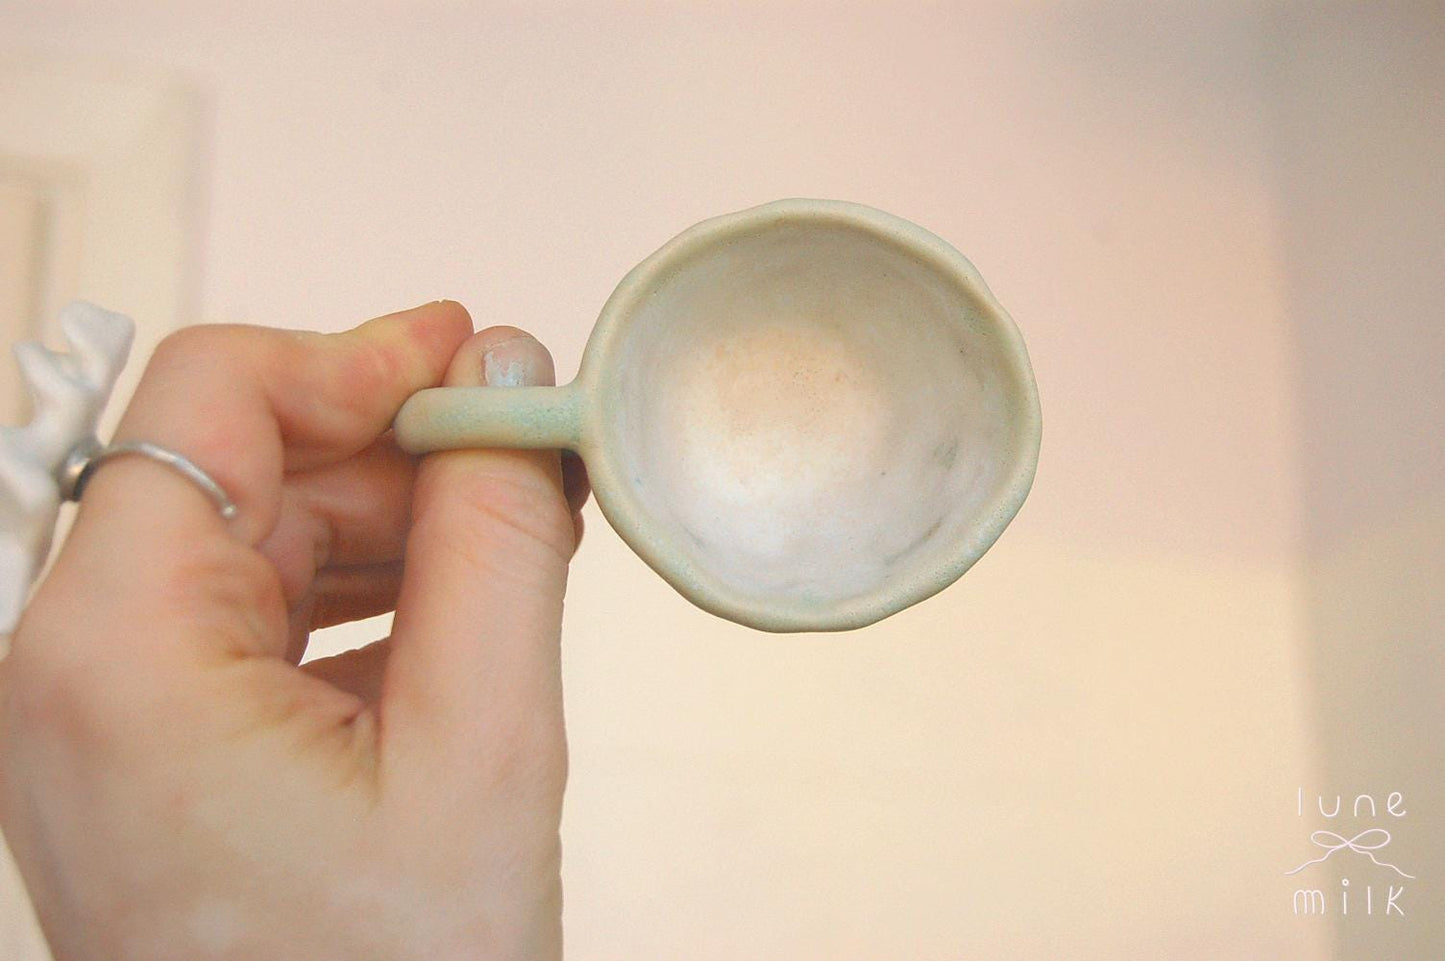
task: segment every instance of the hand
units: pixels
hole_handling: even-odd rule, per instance
[[[182,959],[535,959],[561,955],[559,819],[567,765],[558,659],[562,598],[588,486],[575,457],[563,472],[556,452],[468,451],[429,455],[420,464],[394,447],[387,429],[409,394],[439,384],[553,383],[551,358],[537,341],[510,327],[476,333],[460,305],[439,301],[334,335],[239,327],[197,327],[171,337],[157,349],[116,439],[149,440],[189,456],[229,491],[240,511],[229,524],[191,481],[144,457],[117,458],[95,473],[69,541],[26,612],[0,671],[0,818],[57,959]],[[358,651],[297,667],[310,629],[396,609],[393,635]]]

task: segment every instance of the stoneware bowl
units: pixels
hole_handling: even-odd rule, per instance
[[[909,222],[868,207],[835,201],[784,200],[702,222],[670,241],[629,273],[604,306],[574,382],[561,387],[435,388],[410,397],[395,422],[399,445],[413,453],[469,447],[569,448],[583,456],[599,506],[614,528],[650,566],[697,606],[742,624],[768,631],[843,630],[866,626],[950,585],[990,547],[1021,506],[1035,474],[1041,427],[1037,393],[1022,338],[969,261],[941,239]]]

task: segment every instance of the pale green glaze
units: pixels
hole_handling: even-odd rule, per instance
[[[578,450],[581,433],[581,410],[582,392],[574,383],[563,387],[464,387],[424,389],[407,400],[394,422],[398,441],[405,450],[414,453],[476,447],[501,447],[523,449],[564,448]]]
[[[398,443],[412,453],[468,447],[569,448],[583,455],[599,506],[615,529],[651,567],[700,607],[740,623],[768,631],[843,630],[864,626],[926,598],[952,583],[989,548],[1019,509],[1033,481],[1041,433],[1037,393],[1022,338],[970,263],[948,244],[920,227],[872,208],[837,201],[784,200],[702,222],[666,244],[626,275],[601,312],[575,381],[559,388],[434,388],[411,397],[395,421]]]

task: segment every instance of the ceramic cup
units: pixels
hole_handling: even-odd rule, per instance
[[[598,505],[617,532],[658,573],[699,607],[742,624],[768,631],[843,630],[866,626],[950,585],[990,547],[1021,506],[1034,477],[1042,428],[1036,388],[1021,336],[968,260],[941,239],[910,222],[868,207],[835,201],[784,200],[701,222],[673,239],[627,274],[603,308],[573,383],[558,387],[442,388],[421,391],[406,402],[395,423],[399,445],[413,453],[469,447],[568,448],[583,456]]]

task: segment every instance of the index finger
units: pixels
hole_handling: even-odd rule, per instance
[[[191,327],[161,342],[116,433],[116,441],[146,440],[178,451],[212,476],[238,505],[238,517],[231,531],[247,544],[257,544],[275,523],[283,474],[344,460],[365,448],[388,429],[400,404],[415,391],[439,384],[455,351],[471,332],[471,319],[460,303],[440,301],[378,318],[339,334],[234,326]],[[126,487],[123,472],[107,465],[87,488],[86,500],[109,498],[109,489]],[[129,488],[122,496],[143,498],[146,494]],[[148,469],[151,480],[159,483],[161,476]],[[206,502],[189,496],[186,503]]]
[[[277,606],[277,573],[255,548],[271,531],[279,516],[284,472],[346,459],[384,433],[402,402],[414,391],[439,384],[455,349],[470,334],[471,319],[458,303],[438,302],[377,319],[345,333],[327,335],[249,327],[196,327],[169,338],[155,353],[117,432],[117,441],[144,440],[180,453],[212,477],[238,506],[237,516],[228,523],[193,482],[167,467],[141,457],[118,458],[97,471],[85,489],[81,513],[53,572],[26,614],[43,614],[47,638],[24,653],[30,639],[18,633],[15,651],[70,664],[84,659],[98,641],[95,625],[126,628],[126,655],[144,659],[147,645],[235,647],[243,637],[242,653],[281,654],[286,642],[284,605]]]

